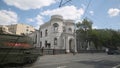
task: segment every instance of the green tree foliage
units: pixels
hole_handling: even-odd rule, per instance
[[[92,29],[92,22],[86,18],[85,19],[84,18],[82,22],[79,22],[76,24],[77,30],[76,29],[77,33],[78,39],[79,37],[81,41],[85,41],[86,40],[88,35],[88,31]]]
[[[92,29],[92,21],[91,21],[86,18],[85,19],[84,18],[82,22],[78,22],[76,25],[79,30],[83,30],[84,31]]]
[[[116,31],[109,29],[100,29],[102,30],[98,29],[97,30],[93,30],[90,32],[89,33],[89,38],[90,36],[92,43],[93,41],[97,49],[98,46],[102,46],[110,48],[114,48],[115,50],[119,45],[120,47],[120,33]]]
[[[120,48],[120,32],[110,29],[92,29],[92,21],[91,21],[86,18],[86,20],[85,18],[82,22],[78,22],[76,25],[77,29],[76,31],[77,35],[77,39],[80,40],[77,42],[86,42],[87,43],[92,41],[94,44],[96,48],[103,46],[106,47],[111,48],[115,48],[115,49],[119,46]]]
[[[90,41],[89,37],[88,36],[88,32],[92,30],[92,21],[91,21],[86,18],[85,19],[84,18],[82,22],[78,22],[76,25],[77,29],[76,32],[77,38],[77,42],[78,42],[82,43],[77,45],[80,45],[85,46],[85,50],[86,49]]]

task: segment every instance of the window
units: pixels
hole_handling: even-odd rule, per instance
[[[37,44],[37,33],[34,38],[34,43]]]
[[[48,34],[48,30],[46,28],[45,32],[45,36],[49,35]]]
[[[56,23],[53,24],[54,30],[55,32],[58,31],[58,26],[60,26]]]
[[[42,42],[40,40],[40,49],[42,46]]]
[[[45,41],[45,47],[47,47],[47,41]]]
[[[64,26],[63,28],[63,32],[66,32],[66,30]]]
[[[42,30],[40,33],[41,39],[42,37]]]
[[[51,46],[51,44],[49,43],[47,45],[49,49]]]
[[[57,45],[57,38],[54,38],[54,45]]]
[[[27,28],[26,31],[29,31]]]
[[[68,28],[69,32],[72,32],[72,29],[70,28]]]

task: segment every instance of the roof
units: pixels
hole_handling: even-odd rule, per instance
[[[64,20],[64,23],[68,25],[75,25],[74,20]]]
[[[50,25],[52,23],[49,22],[47,22],[45,23],[41,25],[40,24],[40,28],[44,28]]]

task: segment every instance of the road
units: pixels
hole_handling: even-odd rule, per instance
[[[37,61],[35,63],[26,65],[21,68],[113,68],[115,66],[120,64],[120,55],[108,55],[104,53],[93,53],[95,54],[87,53],[82,53],[80,54],[75,54],[77,55],[69,54],[53,55],[47,55],[39,57]],[[17,66],[16,68],[18,68]]]

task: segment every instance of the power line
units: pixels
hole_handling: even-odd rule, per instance
[[[59,7],[63,6],[62,5],[63,0],[61,0]]]
[[[87,12],[90,5],[92,1],[93,0],[89,0],[87,7],[86,6],[85,11],[82,17],[80,18],[83,19],[84,18]],[[61,0],[59,6],[59,8],[63,6],[69,2],[73,0],[68,0],[64,2],[64,0]]]
[[[83,15],[81,19],[83,19],[85,17],[85,13],[86,14],[89,7],[92,1],[93,0],[89,0],[89,2],[87,6]]]
[[[63,6],[69,2],[73,0],[67,0],[67,1],[63,3],[63,0],[61,0],[60,3],[59,8]]]

